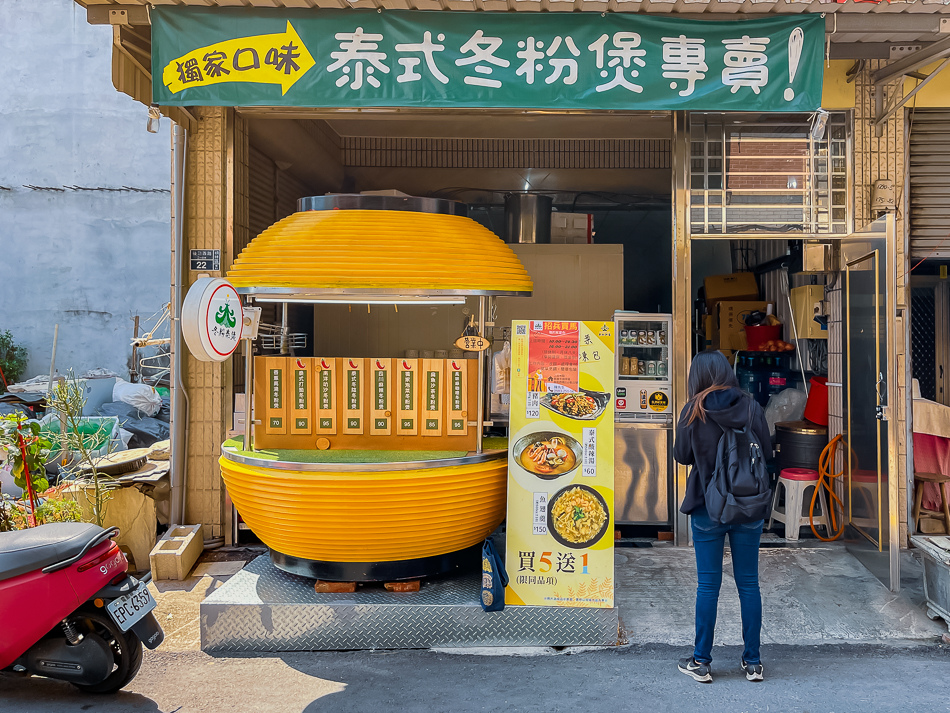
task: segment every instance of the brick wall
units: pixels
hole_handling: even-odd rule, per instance
[[[230,401],[231,359],[222,363],[198,361],[186,353],[182,355],[183,376],[188,399],[188,437],[186,467],[186,523],[204,523],[207,537],[223,536],[224,493],[217,462],[232,416],[232,405]],[[196,108],[197,126],[188,136],[185,194],[184,249],[219,249],[225,257],[229,254],[229,215],[234,209],[228,194],[228,120],[234,111],[223,108]],[[185,289],[193,283],[197,276],[186,272]]]

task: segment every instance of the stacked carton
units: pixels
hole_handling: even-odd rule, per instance
[[[759,300],[759,292],[754,274],[749,271],[725,275],[709,276],[704,281],[706,308],[707,313],[703,318],[703,327],[706,340],[705,345],[707,349],[719,349],[733,362],[736,351],[746,350],[745,318],[750,312],[767,310],[769,303]]]

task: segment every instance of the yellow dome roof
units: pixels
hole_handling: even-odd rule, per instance
[[[228,279],[242,294],[347,294],[406,295],[531,294],[533,283],[513,250],[493,233],[470,218],[457,215],[396,210],[305,210],[282,219],[255,238],[241,253],[228,273]]]

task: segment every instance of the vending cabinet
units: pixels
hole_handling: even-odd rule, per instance
[[[671,355],[672,315],[668,314],[650,314],[631,312],[616,312],[614,316],[616,341],[615,408],[615,521],[619,524],[653,525],[664,526],[672,524],[672,445],[673,423],[672,386],[670,371]]]
[[[634,421],[665,422],[672,420],[672,397],[670,367],[670,343],[672,320],[671,314],[644,314],[632,312],[616,312],[614,316],[616,340],[615,406],[618,422]]]

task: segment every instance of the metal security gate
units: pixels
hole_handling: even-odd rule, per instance
[[[910,237],[911,259],[920,260],[926,258],[950,259],[950,110],[914,110],[910,115]]]

